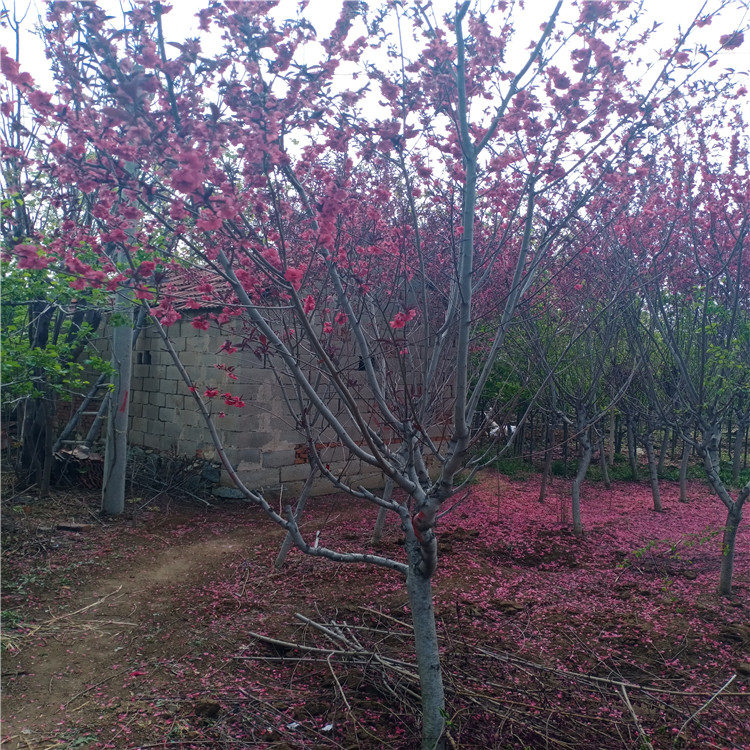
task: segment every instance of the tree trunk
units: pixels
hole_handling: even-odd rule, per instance
[[[623,437],[622,422],[621,415],[618,413],[615,418],[616,425],[615,436],[615,454],[618,455],[622,453],[622,445]]]
[[[513,450],[513,455],[523,459],[524,451],[524,446],[526,429],[526,425],[525,421],[521,421],[521,416],[517,416],[517,425],[515,433],[516,438]]]
[[[50,488],[52,469],[54,461],[54,457],[52,449],[53,445],[54,413],[54,401],[50,398],[44,398],[42,406],[42,412],[45,425],[44,434],[44,452],[42,469],[39,484],[39,491],[40,497],[44,498],[48,497]]]
[[[589,428],[586,424],[585,419],[578,418],[577,429],[580,454],[578,469],[572,485],[572,506],[573,532],[575,536],[580,538],[583,534],[583,528],[581,516],[580,499],[580,492],[582,483],[585,477],[591,462],[592,452],[592,447],[589,435]]]
[[[45,454],[50,443],[48,439],[47,397],[52,395],[46,387],[39,396],[26,398],[23,404],[21,427],[21,446],[18,469],[19,478],[26,484],[36,483],[40,487],[44,481],[45,468],[49,460]],[[29,303],[29,345],[31,349],[44,349],[48,344],[51,326],[56,307],[43,300],[35,300]],[[38,368],[34,368],[32,376],[40,382],[46,382],[45,372]]]
[[[743,422],[738,423],[734,442],[734,446],[732,458],[732,483],[736,485],[738,483],[741,470],[742,457],[743,437],[747,428]]]
[[[687,477],[691,452],[691,444],[684,440],[683,445],[680,469],[680,474],[679,478],[680,486],[680,493],[679,502],[688,503],[687,486]]]
[[[611,467],[614,465],[615,449],[615,433],[616,429],[615,420],[615,408],[614,406],[610,409],[609,430],[607,445],[607,457],[606,457],[608,466]]]
[[[607,490],[610,490],[612,486],[609,473],[607,456],[605,452],[605,442],[603,434],[601,435],[599,444],[600,450],[600,466],[602,473],[602,477],[604,485]]]
[[[563,425],[563,475],[566,479],[568,476],[569,448],[569,431],[567,422],[564,422]]]
[[[648,432],[644,439],[644,444],[646,449],[647,455],[650,482],[652,493],[653,503],[653,507],[656,512],[662,512],[663,510],[661,503],[659,486],[658,465],[656,459],[652,433]]]
[[[631,476],[633,481],[639,481],[640,477],[637,458],[634,420],[632,414],[628,413],[626,421],[628,454],[631,471]]]
[[[744,502],[750,497],[750,481],[741,489],[736,500],[733,500],[719,474],[720,463],[719,446],[721,438],[721,428],[719,424],[714,424],[703,429],[703,441],[699,448],[707,476],[712,487],[727,509],[727,522],[724,531],[722,549],[722,561],[719,585],[719,592],[725,596],[730,596],[733,572],[736,535],[742,519]]]
[[[719,586],[719,592],[724,596],[731,596],[731,592],[735,552],[735,544],[738,529],[742,519],[742,504],[735,502],[733,507],[728,510],[727,516],[727,520],[723,535],[722,554],[722,559]]]
[[[545,448],[545,458],[543,472],[541,480],[540,492],[538,500],[540,503],[544,503],[546,496],[546,490],[551,473],[554,445],[555,421],[549,417],[546,427]]]
[[[311,492],[317,472],[316,472],[312,466],[307,479],[301,491],[295,508],[294,515],[295,521],[298,522],[304,510],[308,498]],[[277,570],[281,569],[288,553],[294,543],[292,534],[289,531],[286,536],[275,561],[274,565]]]
[[[380,544],[388,510],[389,509],[380,506],[370,543],[375,546]],[[394,481],[389,478],[386,483],[383,493],[383,501],[389,501],[391,499],[394,486]]]
[[[529,448],[528,461],[533,467],[534,459],[535,442],[534,437],[534,414],[532,411],[529,415]]]
[[[128,422],[132,367],[133,308],[131,303],[129,291],[125,288],[118,290],[114,307],[115,324],[112,331],[111,345],[114,389],[110,393],[102,493],[102,512],[109,515],[117,515],[124,512],[126,479],[127,473]]]
[[[658,466],[657,468],[658,476],[662,476],[663,474],[664,465],[667,452],[667,448],[669,443],[669,428],[664,428],[658,461]]]
[[[443,750],[445,746],[444,730],[445,726],[445,701],[430,579],[420,574],[416,565],[412,561],[407,579],[407,588],[414,632],[416,656],[420,680],[422,709],[422,735],[421,750]]]
[[[678,440],[678,430],[672,427],[671,434],[670,461],[674,461],[676,453]]]

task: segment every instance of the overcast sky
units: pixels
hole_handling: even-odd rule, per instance
[[[2,8],[19,17],[26,13],[21,38],[20,58],[22,69],[30,72],[40,86],[49,89],[51,82],[41,40],[33,33],[39,15],[47,4],[38,0],[2,0]],[[644,0],[644,13],[649,19],[663,22],[661,33],[654,41],[654,47],[669,48],[679,26],[688,24],[703,4],[703,0]],[[173,10],[164,18],[166,37],[177,40],[199,35],[195,13],[207,4],[207,0],[172,0]],[[518,13],[515,19],[518,30],[517,42],[520,49],[539,35],[539,26],[548,16],[556,0],[527,0],[526,9]],[[750,21],[750,10],[742,8],[743,0],[735,0],[731,8],[726,10],[711,26],[700,30],[700,38],[715,47],[720,36]],[[340,12],[341,0],[310,0],[306,15],[312,22],[321,39],[327,37]],[[719,64],[713,71],[728,67],[745,72],[750,71],[750,34],[745,45],[737,50],[722,53]],[[280,18],[296,16],[297,0],[281,0],[277,13]],[[127,0],[99,0],[99,4],[115,16],[120,16],[121,7],[128,7]],[[14,53],[15,39],[10,29],[0,29],[0,43]],[[438,16],[456,7],[454,0],[432,0]],[[493,0],[474,0],[474,8],[489,9]],[[719,0],[713,0],[706,3],[709,8],[719,4]],[[574,14],[569,0],[564,5],[570,14]],[[371,0],[370,7],[377,7],[379,0]]]

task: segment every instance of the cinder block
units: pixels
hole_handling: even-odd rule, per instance
[[[293,450],[274,450],[270,451],[264,451],[262,455],[263,468],[278,468],[284,466],[294,465],[295,454]]]
[[[159,420],[163,422],[176,422],[178,417],[177,410],[165,407],[160,407],[158,412],[159,416]]]
[[[159,421],[159,412],[160,408],[152,405],[148,404],[143,406],[143,416],[146,420],[151,421]]]
[[[197,409],[191,409],[187,408],[180,411],[180,421],[184,428],[190,428],[196,430],[200,428],[206,429],[204,419]]]
[[[149,432],[145,434],[143,440],[142,445],[148,448],[157,449],[162,449],[162,443],[161,436]]]
[[[154,391],[149,394],[149,403],[155,406],[165,406],[166,397],[163,393],[158,391]]]
[[[163,426],[163,433],[165,437],[171,440],[176,441],[180,439],[182,434],[183,428],[179,421],[169,422],[161,423]]]
[[[161,382],[155,377],[145,377],[143,383],[143,388],[146,393],[158,392],[160,390]]]
[[[155,435],[159,436],[163,436],[164,434],[165,423],[160,421],[154,421],[149,424],[149,432]]]
[[[284,484],[288,482],[300,482],[303,484],[309,475],[310,469],[309,465],[303,464],[298,464],[294,465],[285,465],[280,468],[280,481]]]
[[[238,472],[241,479],[249,489],[265,489],[278,488],[280,482],[278,469],[255,469],[255,470],[244,472]]]
[[[273,444],[273,435],[265,432],[245,431],[236,435],[232,441],[232,445],[240,451],[250,448],[263,448]],[[217,420],[217,424],[222,421],[224,420]],[[286,451],[291,453],[293,457],[293,451]],[[293,463],[293,459],[288,463]],[[221,428],[225,429],[222,424]]]
[[[305,483],[304,481],[286,481],[282,480],[280,488],[273,492],[273,499],[278,502],[281,498],[283,505],[290,504],[294,506],[301,493]]]
[[[131,429],[128,434],[128,441],[131,446],[142,446],[145,433],[140,431]]]
[[[206,363],[205,359],[206,355],[205,352],[191,350],[189,349],[180,355],[180,360],[189,372],[192,368],[207,364]]]
[[[166,374],[158,378],[158,383],[157,390],[165,394],[174,394],[178,392],[178,381]]]
[[[176,409],[181,410],[185,408],[185,397],[181,394],[164,394],[164,403],[162,404],[168,408],[172,408]],[[194,403],[193,399],[190,400]]]
[[[261,453],[260,449],[254,448],[246,448],[240,451],[241,459],[237,469],[239,471],[252,471],[260,468],[261,460]]]
[[[275,433],[275,439],[279,445],[284,445],[295,446],[298,444],[305,442],[305,437],[303,431],[294,430],[285,428]]]

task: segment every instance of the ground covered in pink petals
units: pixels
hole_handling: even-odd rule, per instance
[[[3,748],[394,748],[415,748],[419,730],[407,601],[402,580],[390,571],[313,560],[293,550],[280,573],[272,565],[283,535],[256,510],[239,505],[199,509],[168,502],[135,508],[128,518],[104,523],[91,520],[97,498],[68,494],[45,504],[23,497],[8,507],[3,562]],[[725,509],[702,482],[692,483],[689,504],[679,504],[677,486],[662,484],[663,513],[653,513],[647,484],[586,484],[582,502],[586,537],[577,540],[569,530],[568,483],[556,478],[545,504],[538,503],[539,478],[515,480],[489,471],[439,524],[440,565],[434,586],[448,697],[448,745],[465,748],[717,748],[750,748],[750,534],[745,523],[738,537],[733,598],[716,595]],[[311,500],[303,532],[331,548],[367,550],[376,511],[344,496]],[[403,560],[400,528],[390,525],[378,552]],[[53,523],[72,519],[92,524],[80,532],[61,531]]]

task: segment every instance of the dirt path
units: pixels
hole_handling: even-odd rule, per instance
[[[178,622],[185,626],[180,596],[208,576],[213,576],[232,560],[241,557],[249,536],[247,529],[239,529],[219,537],[193,541],[153,552],[146,548],[133,560],[120,563],[114,559],[109,567],[119,569],[104,578],[71,591],[63,611],[49,611],[49,618],[31,626],[31,630],[15,643],[17,650],[6,653],[2,663],[5,688],[3,698],[3,748],[28,748],[45,738],[62,743],[52,747],[65,747],[65,739],[58,738],[56,726],[86,715],[87,707],[100,703],[106,695],[117,695],[120,686],[154,668],[166,657],[186,650],[187,644],[166,636]],[[67,738],[69,747],[87,747],[86,735]],[[102,715],[102,724],[111,721]],[[118,708],[116,699],[111,707]]]

